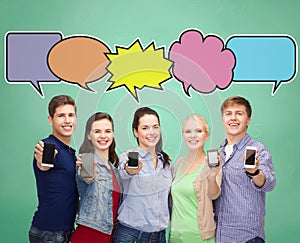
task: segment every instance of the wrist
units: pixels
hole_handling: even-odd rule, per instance
[[[256,176],[260,173],[260,170],[258,169],[253,173],[251,173],[247,171],[245,171],[247,176],[251,178],[255,177]]]

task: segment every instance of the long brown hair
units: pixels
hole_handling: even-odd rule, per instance
[[[95,151],[91,141],[88,138],[88,134],[90,133],[92,126],[93,122],[104,119],[106,119],[110,121],[112,125],[112,129],[114,130],[114,123],[112,118],[109,114],[102,112],[98,112],[94,114],[87,120],[85,128],[85,133],[83,142],[79,150],[79,153],[94,153]],[[119,164],[119,159],[115,151],[116,143],[114,137],[112,143],[109,147],[109,155],[108,153],[109,161],[117,168]]]
[[[153,115],[157,117],[157,118],[160,125],[160,121],[158,113],[152,109],[148,107],[142,107],[138,109],[137,109],[134,115],[133,121],[132,124],[132,128],[133,132],[138,130],[139,122],[140,118],[145,115]],[[162,136],[160,136],[160,139],[156,145],[155,149],[156,153],[161,153],[163,156],[164,161],[163,166],[164,169],[167,164],[169,165],[170,163],[170,159],[169,155],[162,150],[163,143],[162,142]],[[139,142],[137,138],[137,142],[139,145]]]

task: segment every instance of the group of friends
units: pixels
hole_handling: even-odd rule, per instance
[[[52,128],[52,134],[36,144],[33,162],[33,167],[37,186],[38,204],[29,232],[30,243],[54,242],[89,243],[105,242],[123,243],[128,242],[171,243],[210,242],[231,243],[256,243],[265,242],[264,224],[265,214],[266,192],[273,190],[276,183],[271,155],[263,144],[250,137],[246,132],[251,119],[252,110],[249,101],[239,96],[230,97],[223,102],[221,111],[226,137],[218,151],[219,166],[212,168],[208,166],[205,144],[209,140],[210,133],[207,121],[198,114],[189,115],[182,124],[182,138],[187,148],[188,153],[173,163],[163,148],[159,114],[149,107],[141,107],[135,111],[132,123],[132,131],[137,141],[137,147],[124,152],[119,157],[116,152],[116,142],[114,138],[114,122],[109,114],[102,112],[94,113],[86,122],[84,139],[77,156],[75,150],[70,146],[72,135],[76,126],[77,111],[75,102],[70,96],[60,95],[52,98],[48,106],[48,120]],[[92,153],[94,157],[94,173],[92,177],[82,177],[80,172],[82,168],[81,153]],[[54,167],[47,167],[42,164],[44,143],[55,144]],[[245,146],[253,146],[257,148],[254,168],[244,168]],[[138,168],[128,167],[128,154],[131,150],[138,152]],[[77,225],[74,231],[74,221]]]

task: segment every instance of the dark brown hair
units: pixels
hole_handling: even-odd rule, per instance
[[[64,95],[60,95],[52,98],[50,102],[49,101],[48,110],[49,116],[53,118],[55,112],[57,107],[61,106],[62,105],[70,105],[74,106],[75,112],[75,113],[77,112],[76,109],[75,101],[70,96]]]
[[[147,114],[148,115],[153,115],[157,117],[157,118],[160,125],[160,121],[158,113],[152,109],[148,107],[142,107],[138,109],[137,109],[134,115],[133,121],[132,124],[132,129],[134,133],[134,130],[138,131],[139,121],[141,117]],[[162,145],[163,147],[162,140],[162,136],[160,136],[160,139],[156,145],[155,149],[156,153],[161,153],[163,156],[164,161],[163,166],[164,169],[167,164],[169,165],[170,163],[170,159],[169,155],[162,150]],[[139,145],[139,142],[137,138],[137,142]]]
[[[235,105],[241,105],[245,106],[246,110],[246,112],[249,118],[251,118],[252,113],[252,109],[250,104],[249,101],[242,97],[238,96],[234,96],[226,99],[223,103],[221,107],[221,113],[222,115],[224,111],[227,107]]]
[[[112,129],[114,130],[114,125],[112,117],[108,114],[103,112],[98,112],[89,117],[89,118],[86,123],[85,130],[84,140],[79,150],[79,153],[94,153],[95,151],[91,141],[88,138],[88,134],[90,133],[92,126],[93,122],[104,119],[106,119],[110,121],[112,125]],[[108,153],[109,161],[117,168],[119,164],[119,159],[115,151],[116,143],[114,137],[112,143],[109,147],[109,155]]]

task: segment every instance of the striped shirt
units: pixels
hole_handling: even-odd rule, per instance
[[[217,225],[216,242],[221,243],[243,243],[258,236],[263,239],[265,239],[264,228],[265,206],[265,193],[274,189],[276,182],[271,156],[264,145],[259,142],[252,139],[249,135],[245,135],[238,143],[233,146],[233,152],[226,161],[225,159],[226,155],[225,150],[225,146],[228,144],[226,139],[220,146],[221,155],[223,163],[222,174],[223,172],[221,191],[221,195],[214,203],[215,205]],[[243,160],[243,156],[245,152],[246,146],[255,146],[258,150],[258,159],[260,163],[259,169],[265,176],[265,184],[260,188],[256,186],[252,180],[246,175]]]

